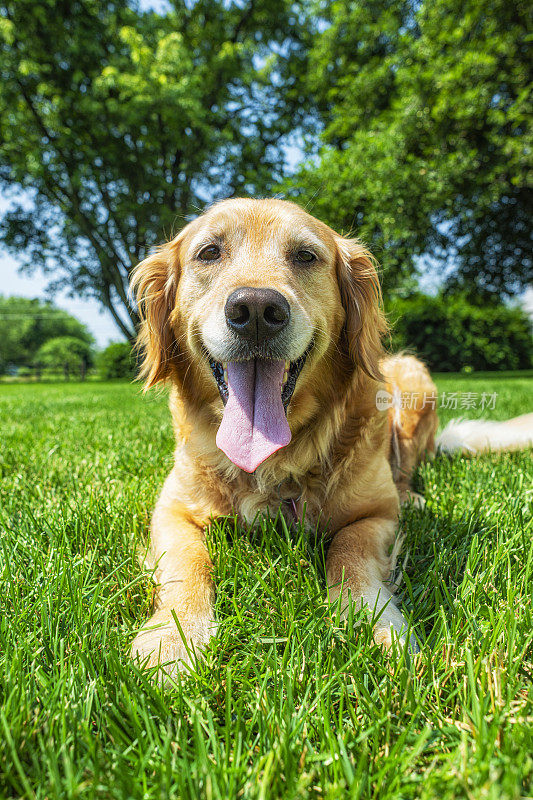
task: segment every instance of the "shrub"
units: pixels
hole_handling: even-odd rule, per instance
[[[35,373],[34,369],[30,367],[20,367],[15,373],[17,378],[28,379],[34,377]]]
[[[526,369],[532,367],[532,347],[531,324],[525,312],[518,308],[489,304],[482,306],[474,305],[461,296],[441,296],[433,297],[419,294],[410,298],[395,301],[388,306],[389,316],[393,328],[392,347],[394,351],[406,349],[416,352],[431,368],[438,371],[509,370]]]
[[[91,346],[86,342],[71,336],[59,336],[48,340],[41,346],[35,355],[34,360],[35,369],[39,373],[42,367],[46,367],[63,371],[64,377],[67,381],[73,372],[84,380],[88,368],[93,362]]]
[[[136,371],[136,361],[131,346],[129,342],[120,342],[111,344],[100,353],[97,360],[97,365],[99,376],[104,380],[127,378],[131,379],[135,377]]]

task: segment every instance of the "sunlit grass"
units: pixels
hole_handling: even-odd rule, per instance
[[[411,666],[400,653],[386,655],[373,644],[368,625],[340,626],[325,601],[322,553],[303,534],[263,520],[246,536],[231,518],[214,526],[208,543],[215,562],[219,634],[196,673],[163,690],[147,679],[126,657],[133,633],[149,613],[153,586],[137,565],[136,550],[145,540],[151,508],[172,460],[173,441],[165,394],[142,397],[138,386],[118,384],[0,386],[0,566],[2,578],[0,604],[0,797],[269,798],[524,798],[532,795],[533,712],[531,698],[533,614],[531,605],[533,561],[531,452],[469,459],[440,458],[418,470],[417,485],[427,498],[426,510],[406,509],[402,521],[407,559],[400,592],[404,610],[411,615],[424,649]],[[493,418],[503,418],[531,410],[532,376],[489,376],[439,376],[438,387],[446,391],[498,391]],[[443,417],[480,415],[476,409],[443,413]]]

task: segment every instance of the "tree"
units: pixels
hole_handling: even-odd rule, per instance
[[[283,177],[282,137],[291,133],[306,110],[298,89],[302,70],[294,66],[305,58],[304,33],[297,4],[289,0],[250,0],[246,4],[215,0],[176,1],[170,13],[142,12],[124,0],[8,0],[0,4],[0,184],[6,190],[27,190],[29,201],[15,205],[4,217],[0,232],[4,242],[32,269],[39,267],[50,274],[52,288],[65,287],[74,294],[94,296],[109,309],[123,335],[133,338],[138,317],[128,295],[128,273],[156,242],[169,235],[208,201],[235,193],[263,193]]]
[[[87,368],[93,363],[92,350],[89,344],[74,337],[64,336],[50,339],[41,346],[34,357],[34,363],[38,368],[45,367],[53,369],[59,369],[63,371],[65,380],[68,380],[71,374],[78,373],[81,379],[85,378]]]
[[[0,374],[4,372],[9,365],[18,366],[28,366],[33,364],[36,352],[45,341],[57,337],[73,337],[91,346],[93,342],[93,338],[86,327],[79,320],[48,302],[20,297],[4,297],[0,295]]]
[[[293,183],[296,195],[308,201],[325,220],[360,232],[385,265],[385,289],[408,283],[417,263],[417,256],[430,254],[448,276],[448,284],[476,296],[502,293],[511,295],[521,290],[533,277],[531,251],[531,202],[532,152],[530,103],[532,70],[528,44],[528,9],[524,0],[424,0],[418,5],[406,0],[374,0],[364,3],[345,0],[320,5],[323,20],[310,54],[309,84],[325,121],[320,157],[307,165]]]

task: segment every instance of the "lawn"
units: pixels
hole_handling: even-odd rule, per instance
[[[244,536],[231,519],[214,527],[209,540],[215,563],[219,636],[195,674],[164,690],[150,682],[127,658],[134,631],[149,614],[153,586],[137,564],[136,551],[146,538],[151,508],[172,460],[172,433],[164,392],[142,397],[138,385],[96,384],[0,385],[0,568],[2,576],[0,603],[0,797],[51,798],[380,798],[524,798],[533,795],[532,617],[532,452],[475,458],[440,458],[418,470],[417,485],[428,500],[424,511],[408,508],[402,518],[407,557],[400,594],[404,611],[411,615],[423,648],[410,665],[401,653],[386,654],[372,643],[369,626],[343,627],[325,603],[323,556],[299,531],[277,530],[265,520]],[[438,376],[439,390],[496,394],[492,418],[503,418],[533,409],[533,375]],[[482,415],[478,401],[474,409],[445,410],[442,417]]]

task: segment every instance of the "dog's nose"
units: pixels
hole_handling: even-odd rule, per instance
[[[254,343],[260,343],[282,330],[288,324],[290,317],[290,308],[288,302],[282,294],[272,289],[261,288],[241,287],[230,294],[225,305],[225,314],[228,326],[240,336]]]

